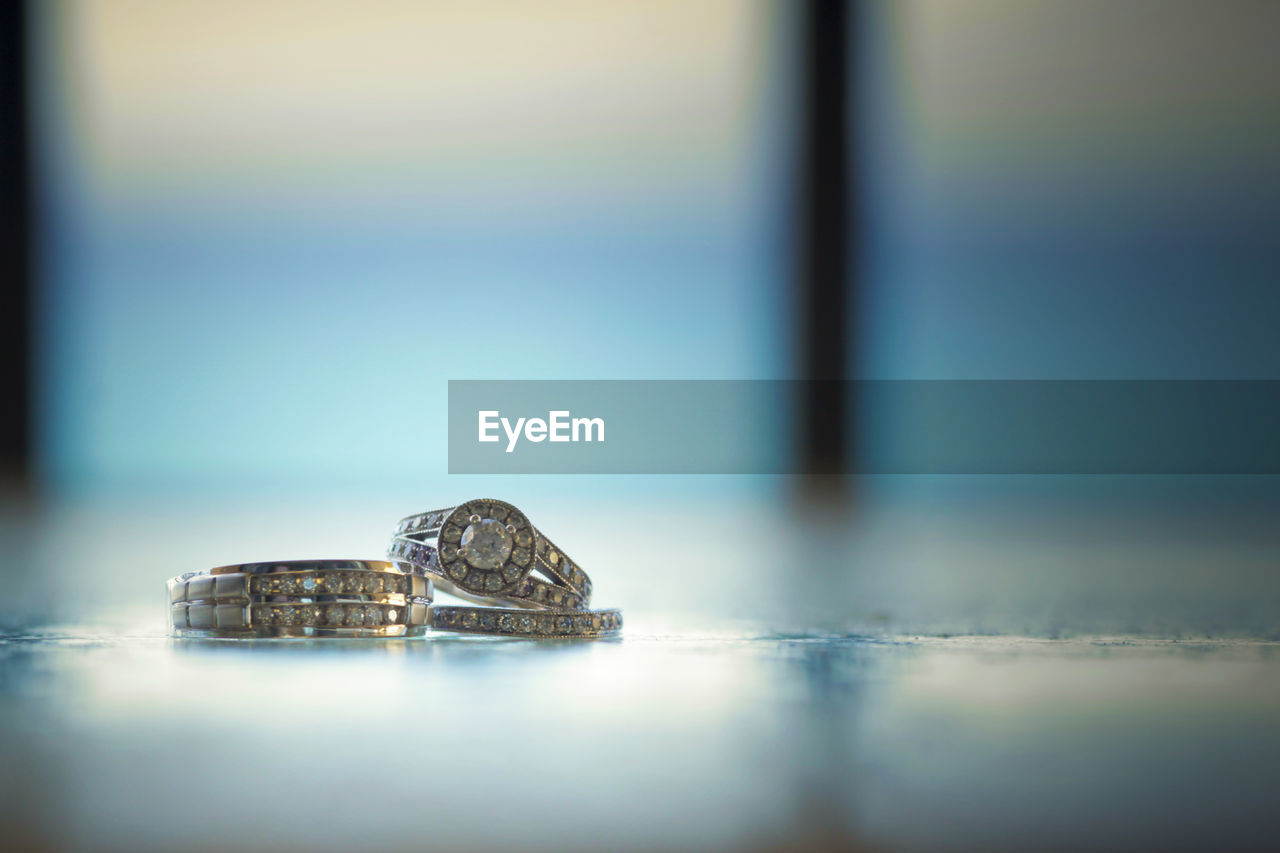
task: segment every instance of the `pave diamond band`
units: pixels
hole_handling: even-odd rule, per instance
[[[589,638],[613,636],[620,633],[622,625],[621,611],[615,610],[579,610],[531,611],[526,609],[435,605],[430,608],[432,625],[435,630],[499,636],[515,636],[541,638]]]
[[[430,579],[406,563],[344,560],[320,561],[313,560],[233,565],[175,577],[168,582],[171,625],[179,636],[216,637],[303,637],[326,636],[392,637],[422,634],[429,621],[428,606],[434,594]]]
[[[540,568],[550,576],[557,578],[564,584],[579,593],[585,600],[589,600],[593,589],[591,580],[575,561],[553,543],[539,531],[535,558]]]
[[[401,520],[395,531],[387,556],[404,560],[432,575],[441,588],[468,600],[486,603],[499,602],[519,607],[577,609],[588,607],[592,586],[587,574],[539,531],[520,510],[508,503],[493,499],[475,499],[456,506],[419,513]],[[546,578],[534,577],[535,570]]]

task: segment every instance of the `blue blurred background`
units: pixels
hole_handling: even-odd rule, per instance
[[[791,264],[795,141],[795,15],[784,5],[733,2],[596,4],[240,3],[116,1],[37,4],[31,19],[39,231],[37,477],[58,489],[412,483],[443,471],[444,381],[449,378],[785,378],[796,374]],[[1272,328],[1280,303],[1273,281],[1280,122],[1270,6],[1236,1],[1217,11],[1196,3],[906,2],[864,3],[857,21],[852,141],[858,166],[857,321],[847,338],[850,361],[867,378],[1277,378],[1280,370]]]
[[[41,5],[37,7],[40,189],[47,210],[40,317],[40,476],[60,488],[219,484],[411,483],[444,471],[445,381],[450,378],[773,378],[786,374],[786,153],[782,11],[761,3],[558,4],[126,2]]]
[[[65,566],[88,558],[125,566],[109,600],[125,611],[161,575],[258,557],[379,553],[387,521],[431,505],[494,493],[528,507],[548,530],[582,528],[584,558],[608,564],[621,605],[769,620],[796,629],[1209,630],[1270,633],[1279,608],[1270,556],[1277,485],[1271,478],[861,477],[854,502],[838,490],[796,503],[792,480],[762,477],[449,477],[446,473],[446,380],[453,378],[803,378],[815,375],[804,354],[817,336],[842,376],[881,379],[1280,378],[1274,222],[1280,181],[1276,8],[1240,0],[1227,4],[874,0],[852,6],[833,42],[849,77],[838,104],[818,104],[842,146],[830,175],[804,176],[815,126],[805,6],[764,2],[344,3],[89,0],[30,5],[26,23],[34,210],[31,479],[8,500],[9,621],[80,617],[84,604],[65,592]],[[746,592],[726,603],[723,576],[773,550],[784,564],[798,551],[820,565],[820,583],[787,585],[782,609]],[[815,290],[802,260],[815,197],[848,199],[843,246],[848,273]],[[894,433],[886,414],[867,410],[849,422],[819,408],[805,416],[847,432]],[[742,428],[804,449],[804,430],[773,431],[774,411]],[[668,550],[654,565],[642,530],[662,530]],[[48,535],[71,526],[97,532],[71,546]],[[678,576],[687,593],[675,601],[659,592]],[[812,522],[833,528],[830,541],[808,535]],[[983,595],[995,572],[1007,598]]]
[[[1272,4],[1233,0],[1220,4],[1152,0],[1040,2],[906,0],[869,4],[875,22],[862,33],[865,110],[858,136],[865,143],[868,250],[863,336],[866,370],[877,378],[1272,379],[1280,375],[1280,351],[1272,331],[1280,300],[1275,283],[1280,165],[1276,10]]]

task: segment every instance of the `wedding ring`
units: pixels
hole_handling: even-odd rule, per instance
[[[477,499],[452,507],[420,513],[403,519],[396,528],[388,553],[389,558],[406,561],[432,576],[441,588],[467,600],[483,603],[497,601],[519,607],[574,610],[587,607],[593,587],[586,573],[530,523],[525,514],[509,503],[493,499]]]
[[[432,605],[431,618],[434,630],[500,636],[513,636],[543,638],[588,638],[614,636],[620,633],[623,624],[620,610],[579,610],[531,611],[527,609]]]
[[[174,632],[180,636],[205,637],[390,637],[419,635],[427,628],[433,591],[432,580],[407,563],[355,560],[310,560],[239,564],[183,574],[168,581],[171,622]]]

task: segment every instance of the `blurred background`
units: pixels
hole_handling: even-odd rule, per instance
[[[447,379],[1279,379],[1280,5],[1251,0],[975,0],[520,2],[29,0],[2,11],[4,351],[0,711],[5,833],[31,848],[407,848],[406,813],[438,820],[442,847],[1067,848],[1244,844],[1264,827],[1262,757],[1277,755],[1275,641],[1280,640],[1279,485],[1274,477],[851,477],[861,435],[888,425],[815,381],[794,402],[784,446],[802,477],[447,476]],[[173,574],[252,559],[377,556],[399,516],[484,495],[513,501],[593,571],[599,603],[627,611],[626,640],[583,648],[440,640],[390,647],[212,648],[166,640],[160,582]],[[533,727],[573,726],[583,748],[540,765],[550,786],[531,796],[501,762],[537,751],[456,744],[379,769],[415,781],[383,795],[345,790],[306,745],[370,714],[402,721],[447,696],[480,725],[499,724],[510,701]],[[271,786],[243,780],[245,758],[286,744],[305,822],[277,833]],[[193,817],[179,757],[197,730],[204,745],[240,738],[241,749],[187,757],[213,807]],[[476,796],[486,790],[514,806],[475,835]],[[425,807],[415,773],[425,765],[450,780]],[[1173,766],[1235,783],[1212,793],[1168,773]],[[574,829],[545,816],[568,793]],[[341,826],[330,816],[347,795],[360,806]],[[1116,798],[1137,786],[1148,793],[1128,810]],[[256,707],[309,708],[259,719]]]

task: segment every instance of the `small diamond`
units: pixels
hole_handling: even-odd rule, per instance
[[[484,577],[482,573],[478,572],[471,572],[466,578],[464,584],[469,587],[479,590],[484,588]]]
[[[513,561],[522,565],[527,564],[530,560],[532,556],[532,552],[527,548],[517,548],[511,553],[511,558]]]
[[[273,624],[274,618],[273,608],[264,606],[255,609],[252,615],[253,622],[258,625],[262,625],[267,626]]]
[[[460,581],[467,575],[467,569],[464,563],[459,562],[452,565],[447,570],[449,575],[456,580]]]
[[[383,620],[383,616],[382,609],[376,605],[368,605],[364,607],[364,617],[366,625],[380,625]]]
[[[316,577],[312,576],[306,576],[301,581],[301,588],[303,592],[310,593],[316,592],[318,587]]]
[[[485,588],[489,591],[495,591],[499,589],[503,586],[503,580],[498,574],[489,574],[485,580]]]
[[[380,592],[382,588],[382,584],[380,576],[376,572],[367,574],[363,580],[363,590],[367,593],[376,593]]]
[[[251,592],[255,594],[265,594],[269,588],[269,584],[268,579],[260,577],[253,577],[251,583]]]
[[[540,585],[534,589],[533,594],[534,599],[538,601],[543,601],[547,598],[548,589],[546,586]]]
[[[276,624],[288,626],[297,624],[299,615],[295,608],[279,608],[276,615]]]
[[[593,630],[600,630],[602,626],[602,620],[600,615],[598,614],[592,616],[591,623]]]
[[[456,543],[460,540],[462,533],[462,529],[457,525],[450,523],[443,527],[439,537],[442,542],[449,542]]]
[[[563,601],[563,596],[560,590],[556,589],[551,589],[548,595],[550,602],[559,606]]]
[[[537,629],[540,633],[547,634],[553,633],[554,629],[554,620],[550,617],[545,616],[538,618]]]
[[[437,610],[434,615],[434,623],[442,627],[448,626],[452,620],[452,613],[445,610]]]
[[[556,626],[557,632],[564,634],[572,633],[573,625],[571,618],[566,616],[561,616],[556,619]]]
[[[517,618],[517,630],[522,633],[531,633],[533,630],[533,620],[531,616],[523,615]]]
[[[320,621],[321,613],[321,608],[315,605],[306,605],[298,609],[298,623],[305,626],[314,626]]]
[[[341,605],[333,604],[324,607],[324,620],[330,625],[342,625],[344,621],[344,609]]]
[[[317,575],[314,579],[315,583],[314,590],[317,593],[323,593],[329,590],[332,586],[333,576],[323,575]]]
[[[496,617],[491,613],[485,613],[480,616],[480,627],[487,630],[494,630],[496,623]]]
[[[550,550],[547,555],[547,560],[552,566],[556,566],[559,562],[560,556],[558,552],[554,550]]]
[[[587,633],[590,629],[590,621],[589,617],[583,616],[574,617],[574,624],[575,632],[580,633]]]
[[[515,617],[510,614],[504,614],[499,618],[498,622],[499,628],[503,631],[509,633],[515,631],[516,623]]]
[[[471,629],[477,628],[478,620],[478,615],[473,611],[468,611],[463,615],[462,620],[463,627]]]
[[[346,626],[361,626],[364,622],[364,609],[361,605],[347,607],[345,622]]]
[[[517,546],[524,547],[529,547],[533,541],[532,532],[527,528],[519,528],[514,536],[514,541]]]
[[[440,554],[443,559],[448,560],[453,560],[457,558],[458,554],[458,549],[454,544],[445,542],[440,547]]]
[[[283,594],[296,594],[300,591],[299,580],[295,577],[288,576],[281,578],[278,589]]]
[[[519,579],[523,571],[520,566],[514,565],[509,565],[503,569],[502,574],[505,579],[510,582],[513,582]]]
[[[396,594],[406,594],[408,590],[408,586],[409,578],[401,576],[393,576],[389,579],[391,583],[389,592],[390,591]]]
[[[363,579],[359,573],[351,572],[343,573],[342,582],[342,591],[346,593],[358,593],[362,591],[363,587]]]
[[[486,513],[487,516],[498,522],[505,522],[508,517],[508,511],[503,507],[496,504],[492,504]]]

